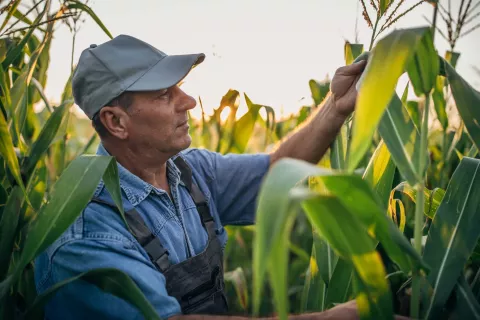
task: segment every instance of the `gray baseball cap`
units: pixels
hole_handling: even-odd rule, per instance
[[[177,84],[190,72],[192,68],[204,61],[205,57],[204,53],[176,55],[168,55],[145,42],[129,35],[120,35],[98,46],[93,44],[82,52],[72,78],[72,89],[75,102],[85,113],[91,119],[105,105],[125,91],[147,91],[164,89]]]

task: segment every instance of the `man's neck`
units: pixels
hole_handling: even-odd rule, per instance
[[[170,157],[165,155],[160,155],[144,149],[141,153],[131,148],[112,144],[105,142],[104,147],[116,160],[119,163],[133,174],[157,188],[164,190],[169,194],[170,193],[167,176],[167,162]]]

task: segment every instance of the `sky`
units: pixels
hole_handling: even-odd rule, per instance
[[[362,17],[357,0],[299,0],[295,1],[279,0],[222,0],[189,0],[166,1],[162,0],[90,0],[89,5],[113,35],[127,34],[145,41],[169,54],[181,54],[202,52],[206,54],[206,60],[188,75],[181,88],[197,99],[200,95],[207,115],[218,105],[223,95],[230,89],[235,89],[248,96],[253,102],[273,107],[279,115],[295,112],[300,106],[312,104],[308,83],[310,79],[322,80],[327,76],[332,77],[336,69],[344,65],[343,47],[345,40],[362,43],[368,48],[372,32]],[[51,48],[51,59],[45,91],[50,100],[58,101],[70,71],[72,47],[72,34],[65,25],[58,26]],[[480,28],[458,41],[456,50],[462,53],[456,70],[473,86],[480,90],[480,75],[474,71],[473,66],[480,66]],[[90,17],[84,15],[85,20],[76,36],[74,56],[74,64],[78,61],[81,51],[91,44],[100,44],[110,39]],[[423,3],[396,23],[394,28],[406,28],[427,25],[425,18],[432,19],[433,7],[427,3]],[[438,51],[442,56],[449,45],[437,34],[435,40]],[[419,1],[405,0],[402,11]],[[191,115],[200,116],[200,108],[198,104]],[[452,7],[456,9],[460,0],[452,0]],[[445,24],[439,18],[438,25],[445,31]],[[380,38],[393,30],[389,28]],[[243,97],[240,105],[245,109]],[[447,0],[440,0],[445,6]]]

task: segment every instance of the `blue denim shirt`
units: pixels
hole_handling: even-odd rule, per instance
[[[146,253],[126,228],[118,213],[106,206],[91,202],[63,235],[35,260],[35,281],[38,294],[42,293],[56,283],[91,269],[113,267],[125,272],[131,277],[163,319],[181,313],[179,303],[166,292],[164,276],[153,266]],[[216,231],[223,245],[226,246],[227,236],[224,226],[253,224],[256,205],[256,199],[262,179],[268,170],[270,158],[267,154],[236,154],[224,155],[201,149],[189,149],[180,153],[192,168],[193,177],[206,197],[209,208],[217,224]],[[134,207],[170,254],[171,263],[178,263],[201,252],[206,245],[207,234],[201,223],[194,203],[187,190],[180,180],[180,174],[171,158],[167,164],[167,169],[172,198],[165,192],[147,183],[118,164],[123,204],[126,211]],[[96,286],[84,281],[75,281],[61,289],[46,305],[45,310],[47,319],[142,319],[142,316],[136,308],[119,298],[104,292]],[[106,188],[101,180],[93,196],[113,203]],[[100,144],[97,154],[108,155],[106,149]]]

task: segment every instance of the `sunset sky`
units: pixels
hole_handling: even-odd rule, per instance
[[[361,15],[361,8],[356,0],[308,0],[292,1],[280,0],[270,1],[262,0],[222,1],[200,0],[192,1],[135,0],[96,0],[88,2],[113,35],[128,34],[150,43],[168,54],[203,52],[207,55],[206,60],[188,76],[182,88],[196,98],[201,97],[208,114],[217,106],[222,96],[231,88],[247,94],[253,102],[273,106],[278,113],[295,112],[300,106],[311,103],[308,81],[312,79],[322,80],[327,75],[332,76],[336,69],[344,64],[343,51],[344,40],[355,42],[355,26],[358,22],[358,41],[368,47],[371,32]],[[63,25],[57,29],[51,49],[51,59],[46,90],[47,96],[57,102],[70,72],[72,33]],[[459,40],[456,50],[462,53],[457,68],[462,76],[474,86],[480,90],[480,75],[474,71],[473,66],[480,66],[480,29]],[[75,64],[83,49],[94,43],[98,44],[108,40],[107,36],[87,15],[76,38]],[[394,27],[399,28],[427,25],[424,16],[431,20],[433,9],[431,5],[424,3],[399,21]],[[437,33],[436,40],[437,49],[442,56],[449,45]],[[418,1],[406,0],[403,10]],[[439,19],[438,24],[445,31],[445,24]],[[452,0],[452,7],[457,8],[458,0]],[[200,107],[193,111],[194,116],[199,114]],[[384,36],[393,29],[385,31]]]

